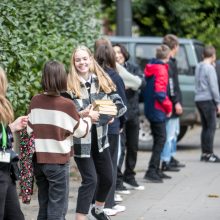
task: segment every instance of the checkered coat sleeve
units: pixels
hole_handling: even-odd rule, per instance
[[[98,90],[98,83],[97,78],[93,76],[91,85],[90,94],[88,92],[84,84],[82,82],[81,85],[81,91],[82,97],[80,98],[76,97],[73,93],[69,92],[64,94],[64,96],[72,99],[75,105],[77,110],[80,111],[84,109],[95,100],[106,99],[111,99],[115,104],[117,108],[118,112],[117,116],[115,117],[119,117],[121,116],[125,113],[127,109],[122,100],[120,96],[116,93],[107,94],[103,92],[97,92]],[[83,138],[74,138],[74,156],[77,157],[90,157],[91,145],[91,131]],[[101,152],[106,148],[109,146],[107,135],[108,129],[108,124],[107,124],[110,118],[109,116],[109,118],[105,118],[100,120],[100,122],[94,125],[92,125],[96,127],[98,140],[97,139],[99,152]]]

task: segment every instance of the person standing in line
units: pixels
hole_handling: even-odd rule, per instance
[[[166,175],[159,169],[160,163],[160,155],[166,140],[166,118],[170,117],[172,113],[172,103],[168,96],[168,63],[170,56],[170,51],[169,47],[165,45],[162,45],[156,48],[156,59],[154,58],[147,64],[145,68],[146,84],[144,94],[145,115],[149,121],[153,137],[153,142],[152,153],[148,167],[144,177],[148,182],[158,183],[162,183],[164,178],[170,178]]]
[[[25,219],[20,207],[19,200],[16,189],[16,183],[12,176],[13,171],[12,170],[12,165],[13,161],[10,161],[10,156],[7,150],[13,148],[13,132],[19,131],[26,127],[28,119],[27,115],[19,117],[14,121],[14,113],[11,104],[6,97],[6,93],[8,85],[7,78],[4,71],[0,66],[0,121],[1,125],[0,130],[0,219],[3,220],[23,220]],[[9,156],[7,161],[6,155]],[[2,152],[5,151],[5,153]]]
[[[72,153],[71,148],[73,145],[73,137],[78,137],[78,138],[86,136],[90,129],[92,122],[97,121],[99,117],[99,113],[91,109],[88,114],[88,117],[80,118],[80,117],[72,101],[61,96],[60,93],[67,90],[67,75],[63,64],[56,61],[50,61],[45,64],[43,71],[41,84],[44,91],[43,93],[34,96],[31,101],[29,109],[29,117],[27,129],[28,134],[33,134],[35,144],[34,169],[34,174],[36,179],[36,183],[38,187],[38,194],[39,210],[37,220],[65,220],[65,216],[68,208],[69,178],[69,161]]]
[[[142,85],[142,81],[139,76],[134,75],[134,74],[129,72],[127,69],[117,62],[117,59],[116,62],[116,69],[120,76],[124,82],[125,86],[127,89],[131,89],[135,91],[139,90],[140,86]],[[101,37],[95,41],[95,48],[96,48],[100,45],[107,45],[111,47],[112,45],[109,39],[105,37]]]
[[[196,105],[199,111],[202,126],[201,139],[201,146],[202,154],[200,160],[205,162],[218,163],[220,162],[220,158],[214,154],[213,150],[213,146],[214,138],[216,127],[216,117],[217,113],[220,113],[220,99],[218,83],[216,71],[214,65],[216,58],[216,49],[212,46],[205,46],[203,53],[203,61],[199,63],[196,67],[195,76],[195,99]]]
[[[123,182],[128,189],[144,190],[144,186],[138,184],[135,178],[136,173],[135,172],[135,168],[137,160],[138,145],[139,137],[139,90],[135,90],[128,88],[126,89],[127,105],[128,110],[127,111],[127,119],[124,127],[124,131],[121,135],[121,142],[122,150],[118,166],[117,189],[120,192],[121,189],[123,189]],[[140,79],[142,83],[139,89],[145,86],[145,81],[143,73],[137,65],[132,63],[128,61],[130,56],[128,52],[124,46],[120,44],[114,44],[113,46],[114,52],[115,50],[116,61],[121,65],[129,72]],[[124,159],[125,156],[125,169],[123,175],[121,170]],[[125,153],[126,150],[126,155]]]
[[[179,48],[179,43],[178,39],[175,35],[171,34],[167,34],[163,39],[163,44],[167,45],[170,49],[171,51],[171,55],[168,63],[169,67],[168,73],[169,75],[169,84],[168,89],[169,87],[168,94],[173,106],[173,111],[171,117],[166,119],[166,131],[167,135],[166,138],[166,142],[163,148],[163,150],[161,154],[161,159],[162,165],[161,167],[162,171],[179,171],[180,166],[181,167],[185,167],[185,165],[181,163],[176,159],[174,157],[176,153],[176,149],[178,134],[179,136],[180,125],[179,118],[183,111],[182,104],[182,96],[179,84],[178,75],[177,63],[175,57],[178,52]]]
[[[108,132],[109,148],[113,166],[113,184],[106,201],[105,206],[104,212],[108,215],[111,216],[111,215],[115,215],[120,212],[125,211],[126,207],[121,205],[117,205],[114,199],[115,195],[117,175],[117,162],[118,156],[119,138],[120,132],[123,128],[123,126],[126,120],[126,118],[124,115],[119,118],[115,118],[113,122],[114,123],[109,124],[108,128]],[[112,47],[113,46],[105,45],[101,45],[96,48],[95,53],[95,58],[98,63],[110,77],[115,84],[116,86],[116,91],[122,99],[123,103],[126,104],[127,102],[125,92],[125,87],[124,83],[122,79],[116,70],[116,63],[114,51]]]
[[[92,125],[91,131],[84,139],[74,138],[74,158],[82,178],[81,186],[79,188],[76,209],[76,220],[82,220],[86,219],[86,215],[89,213],[89,218],[101,220],[106,220],[110,218],[103,211],[106,199],[113,183],[113,171],[111,158],[109,150],[109,145],[107,135],[108,129],[108,125],[112,120],[111,116],[104,120],[100,115],[100,121]],[[116,87],[110,78],[98,64],[87,47],[83,46],[79,46],[72,52],[70,72],[68,76],[68,90],[67,94],[72,99],[75,104],[77,109],[83,117],[86,116],[91,104],[96,100],[111,99],[115,104],[117,108],[117,117],[121,116],[125,113],[126,109],[120,97],[116,92]],[[95,195],[95,203],[89,212],[90,206],[92,203]]]
[[[142,81],[139,76],[133,74],[129,72],[128,71],[125,67],[117,62],[117,59],[116,61],[116,69],[123,81],[126,89],[130,89],[133,91],[138,91],[142,83]],[[118,181],[119,178],[117,178],[117,183],[116,185],[117,191],[119,194],[115,194],[115,201],[119,202],[123,201],[123,198],[122,198],[120,194],[130,194],[131,193],[130,190],[127,189],[123,183],[123,176],[121,172],[121,171],[117,173],[120,175],[120,182],[119,184]],[[112,47],[112,45],[108,38],[102,37],[95,41],[95,48],[96,48],[101,45],[106,45],[110,47]],[[118,159],[118,163],[120,163],[119,160],[121,153],[121,144],[120,137],[119,138],[119,146]],[[121,157],[124,159],[124,156]],[[120,136],[123,134],[122,132]],[[121,159],[121,163],[123,162]]]

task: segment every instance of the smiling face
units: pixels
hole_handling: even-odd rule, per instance
[[[74,64],[76,69],[79,74],[84,75],[88,74],[89,73],[89,69],[91,64],[91,58],[89,54],[86,50],[84,50],[80,49],[76,51],[74,57]]]
[[[115,46],[113,47],[115,54],[116,60],[119,64],[123,65],[125,62],[125,58],[122,52],[120,47],[119,46]]]

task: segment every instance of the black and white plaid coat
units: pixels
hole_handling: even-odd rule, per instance
[[[84,109],[95,100],[106,99],[111,99],[115,104],[117,108],[118,112],[117,116],[115,117],[119,117],[121,116],[126,112],[127,108],[124,104],[120,96],[116,93],[107,94],[103,92],[101,92],[97,93],[98,87],[98,81],[97,76],[93,74],[91,82],[90,95],[84,83],[81,82],[81,94],[82,94],[81,98],[77,98],[74,94],[69,92],[64,94],[62,94],[66,97],[71,98],[74,102],[78,111],[80,111]],[[74,156],[77,157],[90,157],[91,147],[91,130],[87,135],[86,137],[82,138],[74,138]],[[107,135],[108,129],[108,125],[107,123],[110,118],[106,119],[106,117],[102,116],[100,116],[100,122],[94,125],[96,126],[98,141],[97,139],[99,152],[101,152],[106,148],[109,146]]]

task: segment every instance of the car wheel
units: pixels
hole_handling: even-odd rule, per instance
[[[151,133],[150,124],[149,122],[144,115],[141,115],[139,118],[140,123],[139,134],[139,148],[140,150],[144,150],[151,149],[153,144],[153,138]]]
[[[180,132],[178,136],[178,139],[177,140],[179,141],[183,138],[186,133],[188,129],[188,126],[187,125],[184,125],[180,126]]]

